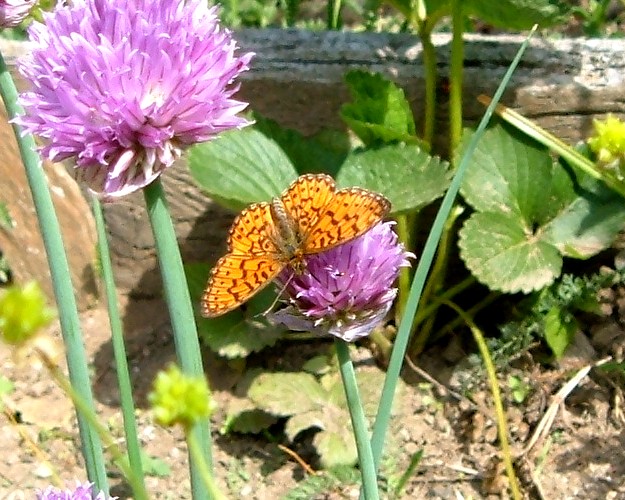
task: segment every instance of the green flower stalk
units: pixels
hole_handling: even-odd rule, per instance
[[[155,421],[163,426],[181,425],[185,432],[190,454],[195,463],[200,476],[211,498],[215,500],[221,500],[226,498],[218,489],[199,442],[193,429],[195,425],[208,418],[215,411],[216,406],[209,389],[206,379],[202,376],[192,376],[184,374],[176,365],[171,364],[166,371],[160,371],[155,380],[153,390],[148,397],[153,409]]]

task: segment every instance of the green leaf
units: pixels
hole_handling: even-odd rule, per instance
[[[253,379],[247,392],[248,397],[256,407],[274,415],[289,418],[286,424],[285,432],[291,441],[302,431],[311,428],[319,429],[312,442],[319,454],[323,467],[332,467],[339,464],[347,465],[356,464],[357,454],[346,400],[341,378],[334,367],[334,371],[323,376],[319,382],[312,374],[302,372],[288,373],[261,373]],[[369,418],[375,415],[385,375],[378,369],[364,369],[357,372],[363,409]]]
[[[337,177],[337,181],[340,186],[360,186],[384,194],[392,203],[391,213],[410,212],[417,211],[443,195],[450,183],[451,177],[448,163],[429,155],[416,145],[397,144],[350,154],[347,158]]]
[[[8,207],[5,202],[0,202],[0,228],[8,229],[12,229],[15,225],[15,223],[10,214]]]
[[[352,70],[344,77],[352,96],[353,102],[344,104],[341,109],[341,117],[361,140],[367,146],[374,144],[396,142],[419,143],[409,102],[405,97],[403,90],[389,80],[378,74],[369,73],[361,70]]]
[[[200,187],[213,199],[228,208],[238,211],[253,202],[266,201],[280,194],[298,175],[289,158],[274,140],[270,139],[257,130],[249,127],[242,130],[236,130],[224,133],[214,140],[193,146],[189,151],[189,166],[191,174]]]
[[[153,457],[141,450],[141,461],[143,469],[145,475],[150,476],[163,477],[167,477],[171,475],[171,468],[166,462],[161,459],[157,457]]]
[[[0,411],[3,407],[2,401],[5,395],[7,395],[13,392],[15,388],[14,383],[10,379],[3,375],[0,375]]]
[[[481,213],[473,213],[461,229],[459,243],[462,259],[475,277],[492,289],[510,293],[518,292],[529,293],[550,284],[561,273],[562,259],[556,248],[528,234],[518,218],[509,214],[489,212]]]
[[[350,466],[343,465],[314,475],[310,475],[299,481],[295,487],[284,495],[280,500],[307,500],[321,498],[325,498],[328,492],[341,489],[346,492],[345,486],[349,484],[357,485],[360,480],[360,472],[356,469]]]
[[[459,234],[459,243],[462,259],[476,278],[494,290],[529,293],[551,283],[560,275],[563,257],[587,258],[608,247],[625,224],[625,208],[620,197],[600,182],[554,161],[548,151],[534,141],[508,126],[497,125],[485,132],[472,158],[461,191],[465,199],[476,211],[465,222]],[[464,137],[460,152],[465,147],[470,136]]]
[[[253,380],[248,391],[248,397],[261,408],[275,415],[282,416],[288,416],[298,413],[303,413],[322,407],[327,398],[327,394],[313,375],[306,373],[270,373],[266,372],[259,375]]]
[[[497,27],[520,30],[530,29],[535,24],[544,27],[564,22],[570,13],[570,7],[563,2],[556,0],[466,0],[462,3],[466,13],[479,18]]]
[[[578,324],[572,315],[558,307],[553,307],[547,314],[544,321],[545,327],[544,337],[547,343],[557,359],[561,358],[567,348],[570,344],[574,337],[575,333],[578,329]]]
[[[280,127],[275,121],[262,117],[255,113],[254,117],[256,121],[254,128],[273,140],[279,145],[295,167],[299,174],[310,173],[326,173],[335,176],[351,148],[349,135],[345,131],[331,130],[325,130],[310,138],[306,138],[297,131]]]
[[[244,398],[236,398],[232,398],[228,406],[227,416],[221,430],[222,435],[230,432],[247,433],[257,434],[267,429],[272,425],[276,423],[278,419],[274,416],[266,412],[255,407],[251,400]]]
[[[353,435],[346,428],[341,432],[336,432],[328,431],[317,433],[313,439],[313,443],[320,456],[320,461],[323,468],[332,468],[340,465],[355,464],[358,458],[356,444]]]
[[[199,337],[211,350],[224,357],[230,359],[247,356],[253,352],[257,352],[275,343],[284,333],[284,329],[270,324],[261,314],[271,305],[275,297],[275,292],[269,289],[265,289],[256,295],[242,307],[220,317],[208,319],[197,315],[197,325]],[[209,267],[204,264],[190,264],[185,267],[191,298],[194,304],[199,304],[209,273]]]

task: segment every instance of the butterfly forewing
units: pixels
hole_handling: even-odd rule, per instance
[[[304,245],[306,253],[315,253],[327,250],[336,246],[347,242],[361,235],[383,219],[388,213],[390,209],[390,202],[382,196],[367,190],[358,188],[350,188],[337,191],[325,207],[315,225],[310,228]]]
[[[315,226],[318,221],[321,214],[334,195],[335,189],[335,183],[331,176],[323,174],[307,174],[299,177],[282,195],[280,199],[286,211],[290,217],[297,225],[297,233],[304,239],[312,226]]]
[[[225,313],[235,308],[250,298],[271,282],[286,265],[271,256],[251,256],[245,255],[227,254],[218,261],[211,273],[208,286],[204,294],[202,302],[202,314],[206,317],[214,317]]]
[[[229,252],[234,254],[245,255],[261,255],[278,252],[270,236],[268,231],[273,225],[269,203],[255,203],[241,212],[235,219],[229,233],[227,243]]]

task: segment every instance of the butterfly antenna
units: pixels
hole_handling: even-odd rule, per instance
[[[280,298],[292,280],[295,274],[291,274],[291,275],[286,282],[280,289],[276,297],[272,302],[270,306],[264,311],[255,315],[255,317],[262,316],[266,316],[275,306],[280,299]]]

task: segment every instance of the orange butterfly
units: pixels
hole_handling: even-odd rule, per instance
[[[280,196],[271,201],[252,204],[237,216],[228,234],[228,253],[220,259],[212,270],[202,301],[202,314],[206,317],[215,317],[234,309],[249,299],[272,281],[289,264],[297,274],[305,271],[305,256],[325,251],[349,241],[361,235],[383,219],[390,209],[390,202],[379,194],[360,188],[350,188],[337,190],[333,178],[323,174],[314,175],[309,174],[298,177]]]

